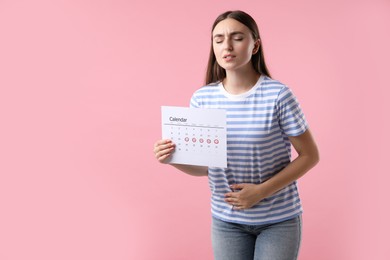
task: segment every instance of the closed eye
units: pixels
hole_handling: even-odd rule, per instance
[[[219,44],[223,42],[223,38],[222,37],[218,37],[216,38],[215,39],[215,43]]]

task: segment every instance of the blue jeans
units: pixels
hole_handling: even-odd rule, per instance
[[[212,224],[212,241],[215,260],[293,260],[297,259],[301,240],[301,224],[302,226],[301,215],[292,219],[277,223],[261,225],[247,225],[231,223],[220,220],[213,217]]]

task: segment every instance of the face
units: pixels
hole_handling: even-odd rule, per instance
[[[218,23],[213,30],[213,48],[214,54],[219,65],[226,70],[236,70],[252,66],[251,59],[252,55],[257,52],[259,45],[259,40],[255,41],[249,28],[234,19],[228,18]]]

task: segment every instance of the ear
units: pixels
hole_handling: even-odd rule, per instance
[[[260,39],[257,39],[255,42],[254,47],[252,53],[252,55],[256,54],[259,50],[261,45]]]

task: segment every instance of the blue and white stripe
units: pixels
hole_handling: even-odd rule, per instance
[[[227,117],[227,146],[228,168],[209,168],[209,183],[212,195],[211,199],[212,213],[214,217],[230,222],[253,225],[258,225],[277,222],[292,218],[302,213],[302,208],[296,182],[293,183],[269,197],[263,200],[252,208],[244,210],[235,210],[224,201],[224,194],[231,191],[228,185],[242,183],[251,183],[258,184],[270,178],[289,164],[291,159],[291,144],[287,136],[296,136],[305,132],[308,126],[297,100],[289,88],[280,82],[265,76],[261,76],[255,86],[248,92],[238,95],[232,95],[227,92],[221,83],[208,85],[197,90],[192,96],[190,106],[196,108],[213,108],[226,109]]]

